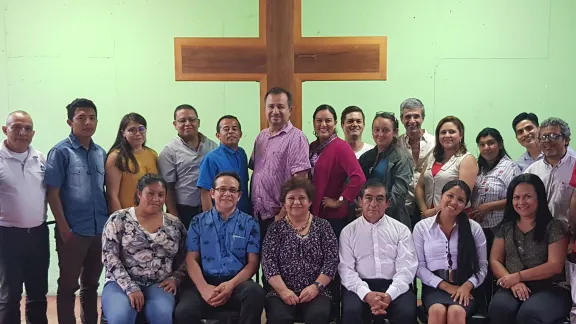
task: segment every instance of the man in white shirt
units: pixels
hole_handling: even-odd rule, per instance
[[[399,136],[398,142],[400,147],[404,149],[412,157],[414,164],[414,170],[412,182],[409,187],[409,194],[405,202],[409,213],[412,219],[412,226],[421,219],[421,215],[415,200],[415,188],[421,173],[426,169],[429,157],[433,154],[433,150],[435,146],[435,136],[427,132],[422,126],[425,116],[425,111],[423,103],[418,98],[408,98],[401,103],[400,108],[400,119],[405,128],[406,132]]]
[[[389,202],[386,199],[386,185],[378,179],[373,178],[368,180],[363,187],[359,201],[364,216],[358,218],[344,228],[340,237],[340,248],[339,252],[340,262],[338,269],[342,284],[346,289],[342,300],[343,312],[343,324],[350,324],[369,323],[371,317],[385,315],[391,324],[417,324],[416,311],[416,296],[411,287],[417,270],[418,262],[410,230],[407,226],[384,214]]]
[[[345,140],[351,147],[355,153],[357,159],[359,159],[361,155],[374,147],[374,145],[362,142],[362,136],[365,125],[365,116],[361,108],[354,106],[348,106],[342,111],[341,118],[341,125],[344,135]]]
[[[49,256],[49,232],[46,222],[46,188],[43,182],[45,171],[45,156],[30,146],[34,133],[32,117],[24,111],[15,111],[8,115],[6,123],[1,129],[6,137],[0,144],[0,294],[0,324],[21,324],[20,304],[24,283],[27,297],[26,308],[27,323],[36,324],[47,324],[47,303]]]
[[[567,123],[559,118],[552,117],[547,119],[541,123],[539,131],[538,138],[544,157],[530,165],[524,172],[534,174],[540,177],[546,187],[549,208],[554,218],[563,221],[567,226],[569,223],[569,218],[568,213],[570,205],[570,200],[575,189],[569,184],[576,162],[576,158],[566,151],[570,141],[570,129]]]

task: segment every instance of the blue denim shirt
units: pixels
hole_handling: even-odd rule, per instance
[[[195,252],[200,252],[201,265],[203,274],[209,276],[234,276],[243,269],[247,262],[247,254],[250,253],[260,254],[260,228],[258,223],[255,218],[242,212],[238,208],[225,222],[215,207],[196,216],[192,220],[188,233],[186,245],[188,251]]]
[[[46,164],[46,169],[44,181],[46,185],[60,189],[60,197],[65,218],[72,232],[84,236],[94,236],[102,234],[104,225],[109,215],[105,197],[104,182],[106,151],[91,140],[89,150],[82,147],[77,137],[71,133],[68,137],[57,144],[49,151]]]

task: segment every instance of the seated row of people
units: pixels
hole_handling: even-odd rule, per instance
[[[178,219],[162,211],[166,193],[166,184],[162,178],[148,173],[139,181],[135,207],[116,211],[106,223],[103,239],[103,262],[106,268],[106,280],[102,300],[103,311],[109,323],[134,323],[139,312],[144,312],[150,323],[200,323],[201,319],[224,310],[239,311],[239,323],[253,324],[260,323],[263,308],[269,324],[293,323],[298,320],[307,323],[326,323],[330,322],[334,301],[342,300],[342,323],[368,323],[372,318],[385,316],[391,324],[416,323],[416,295],[412,286],[415,276],[422,281],[422,303],[429,316],[428,323],[464,323],[475,309],[474,291],[482,285],[488,270],[486,239],[481,226],[466,215],[465,208],[470,201],[471,190],[463,180],[449,181],[442,189],[437,214],[418,222],[412,234],[406,225],[385,214],[388,203],[386,184],[376,179],[369,179],[362,188],[358,201],[363,214],[346,226],[338,239],[328,221],[311,214],[309,210],[315,196],[314,187],[307,179],[293,178],[282,185],[281,196],[287,216],[270,224],[261,249],[260,227],[255,219],[237,208],[241,193],[239,176],[231,171],[217,174],[211,190],[214,208],[194,217],[187,232]],[[553,219],[547,204],[544,184],[537,175],[523,174],[514,178],[508,189],[504,220],[498,227],[492,248],[490,264],[500,287],[489,305],[489,317],[492,323],[552,323],[566,317],[571,307],[570,289],[564,271],[568,236],[562,222]],[[252,280],[261,262],[265,278],[270,285],[266,290]]]

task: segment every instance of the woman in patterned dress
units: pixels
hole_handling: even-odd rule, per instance
[[[136,206],[117,211],[111,215],[105,226],[102,237],[103,245],[103,261],[106,271],[106,281],[102,294],[102,308],[109,324],[122,324],[135,323],[138,313],[143,311],[149,323],[154,324],[172,323],[172,316],[178,284],[186,276],[185,253],[186,230],[178,218],[161,211],[165,201],[167,183],[155,174],[148,174],[139,179],[135,201]]]
[[[271,224],[263,244],[262,253],[262,266],[265,277],[272,288],[267,295],[265,306],[268,324],[291,324],[295,322],[297,314],[301,314],[306,324],[324,324],[329,323],[332,299],[332,294],[327,287],[336,274],[339,261],[337,239],[331,226],[326,220],[312,215],[309,211],[311,202],[314,198],[314,186],[306,179],[293,178],[282,185],[281,198],[288,214],[282,219]]]

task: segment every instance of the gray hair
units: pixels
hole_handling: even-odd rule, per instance
[[[555,117],[550,117],[542,122],[540,125],[540,129],[547,127],[550,127],[559,126],[562,136],[567,139],[570,138],[571,132],[570,133],[570,128],[567,123],[563,120],[559,118]]]
[[[11,124],[11,119],[13,115],[18,114],[23,115],[23,116],[31,118],[30,114],[27,112],[23,110],[17,110],[8,114],[7,118],[6,119],[6,126],[11,126],[8,124]]]
[[[400,108],[400,114],[402,117],[404,110],[409,109],[422,109],[422,118],[426,117],[425,116],[425,111],[423,103],[419,99],[415,98],[408,98],[401,103]]]

